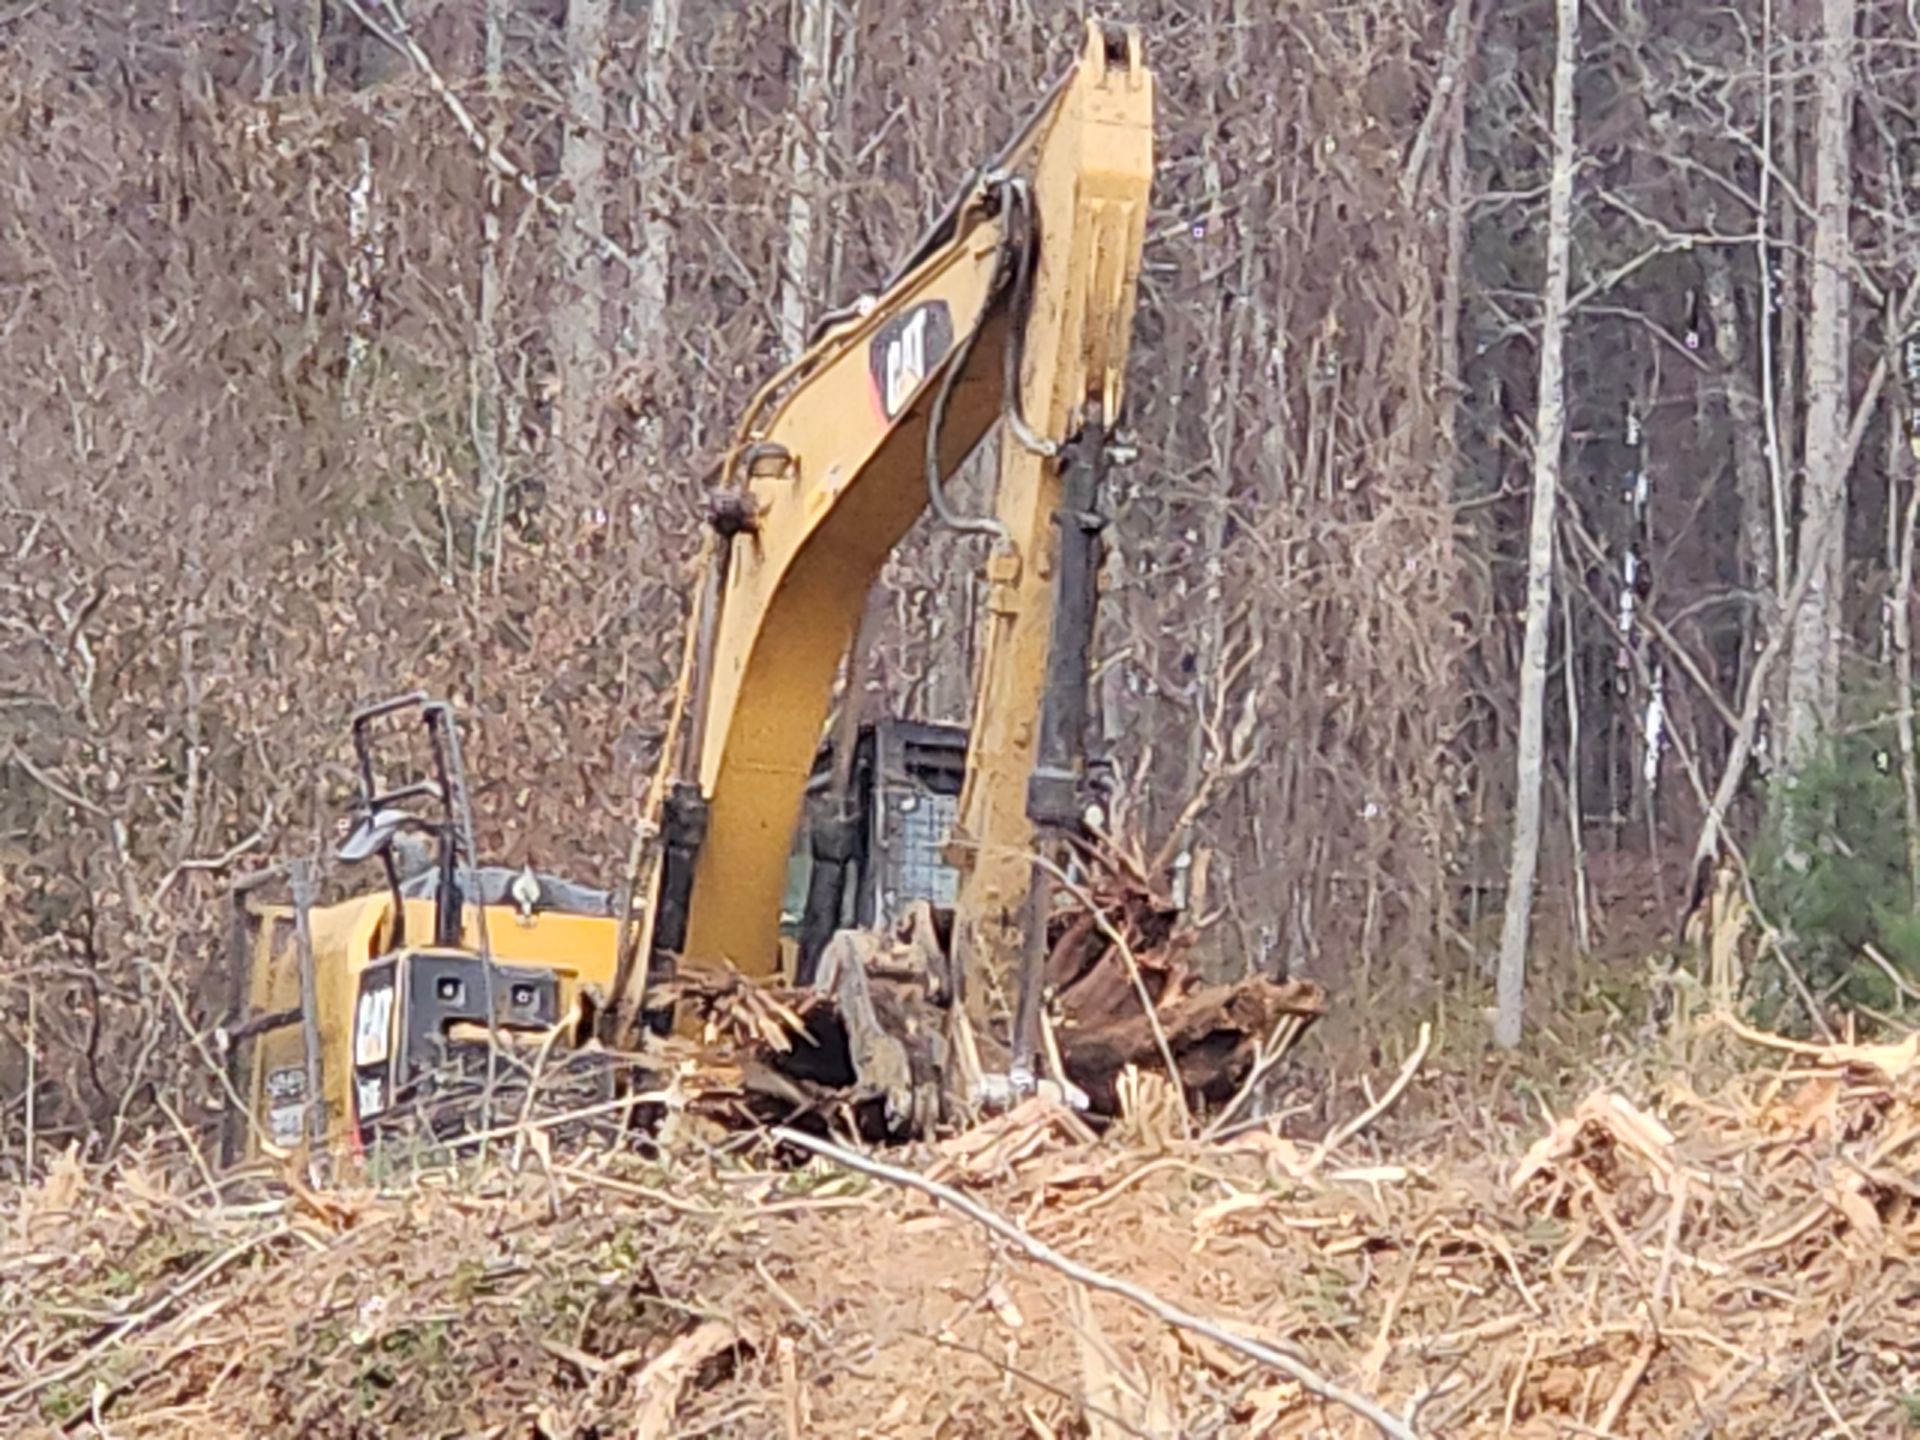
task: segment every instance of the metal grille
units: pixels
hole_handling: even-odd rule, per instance
[[[882,903],[889,917],[898,915],[910,902],[926,899],[939,907],[952,907],[957,893],[958,874],[941,856],[941,849],[957,817],[958,797],[915,788],[890,790],[887,799],[893,825],[893,843],[889,848]]]

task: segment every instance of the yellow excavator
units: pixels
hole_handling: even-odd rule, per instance
[[[923,990],[953,1023],[970,1079],[976,1094],[1015,1093],[1040,1083],[1039,982],[1052,875],[1102,812],[1097,747],[1089,744],[1091,663],[1106,476],[1131,455],[1118,430],[1153,168],[1153,83],[1136,30],[1089,22],[1084,49],[1007,146],[973,175],[879,291],[821,319],[807,348],[752,398],[721,464],[677,692],[635,863],[618,892],[478,863],[455,716],[445,703],[411,694],[371,706],[352,717],[361,794],[340,860],[383,866],[385,886],[321,907],[305,863],[242,882],[235,892],[226,1050],[234,1111],[225,1146],[231,1156],[306,1142],[365,1145],[437,1074],[492,1081],[503,1052],[558,1067],[587,1050],[645,1051],[687,1019],[675,999],[701,977],[830,992],[844,1020],[849,1076],[884,1101],[891,1127],[926,1123],[949,1076],[931,1076],[869,984],[885,933],[913,934]],[[981,655],[967,729],[860,716],[857,682],[843,686],[840,717],[827,737],[837,678],[858,675],[868,597],[888,556],[927,511],[941,524],[990,537]],[[946,486],[970,455],[997,432],[998,470],[991,514],[958,514]],[[971,1036],[988,1007],[1015,1007],[1006,1070],[982,1074]],[[393,740],[410,734],[419,775],[390,773]],[[292,899],[264,900],[283,881]]]

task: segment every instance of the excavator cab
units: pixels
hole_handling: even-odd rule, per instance
[[[955,904],[960,873],[945,854],[965,776],[967,733],[963,727],[889,718],[861,725],[849,778],[855,821],[850,852],[818,920],[835,929],[889,929],[915,902],[924,901],[943,911]],[[782,912],[782,936],[798,944],[807,921],[807,903],[815,871],[815,836],[829,830],[834,809],[834,746],[831,740],[819,751],[808,787],[805,814],[789,860],[787,892]]]

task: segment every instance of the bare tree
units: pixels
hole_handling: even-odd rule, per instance
[[[629,343],[645,365],[664,364],[668,317],[668,279],[673,261],[672,234],[665,192],[675,139],[670,88],[680,20],[680,0],[653,0],[648,16],[642,72],[630,106],[639,215],[630,280]]]
[[[355,140],[355,174],[347,192],[347,225],[350,248],[346,271],[351,318],[346,353],[347,388],[350,398],[367,359],[374,322],[374,298],[383,260],[376,214],[376,178],[371,142],[363,135]]]
[[[1753,359],[1743,344],[1735,299],[1731,256],[1718,248],[1703,255],[1704,295],[1723,369],[1728,423],[1734,442],[1734,471],[1739,500],[1739,540],[1743,573],[1755,597],[1746,622],[1743,654],[1750,655],[1776,622],[1773,614],[1781,577],[1776,576],[1772,497],[1774,490],[1762,403],[1754,382]]]
[[[315,99],[325,94],[327,86],[327,74],[325,44],[325,0],[307,0],[305,29],[306,51],[310,92]]]
[[[799,68],[789,118],[788,170],[789,184],[784,259],[781,269],[779,312],[782,348],[788,356],[796,355],[804,348],[812,280],[816,217],[820,201],[821,151],[827,134],[830,60],[833,50],[834,0],[792,0],[789,19]]]
[[[607,105],[602,68],[608,45],[609,0],[568,0],[566,30],[567,67],[566,104],[560,170],[574,214],[585,223],[564,225],[558,245],[563,288],[553,321],[553,345],[557,372],[554,438],[567,500],[575,506],[586,503],[602,364],[605,293],[603,256],[591,236],[602,233],[606,206],[606,139]]]
[[[1837,696],[1845,527],[1836,519],[1845,508],[1850,465],[1848,360],[1852,290],[1849,225],[1855,0],[1824,0],[1817,72],[1815,135],[1814,235],[1806,348],[1806,460],[1800,536],[1800,561],[1812,574],[1805,597],[1791,618],[1792,646],[1787,674],[1786,759],[1793,770],[1803,766],[1832,715]]]
[[[1553,89],[1552,162],[1534,446],[1525,633],[1520,677],[1519,732],[1512,847],[1498,967],[1495,1042],[1502,1048],[1515,1048],[1522,1038],[1525,975],[1534,886],[1539,860],[1545,695],[1551,613],[1555,519],[1566,425],[1564,354],[1567,323],[1575,148],[1575,76],[1580,0],[1557,0],[1557,42]]]
[[[481,503],[473,534],[472,575],[476,589],[490,554],[497,585],[500,557],[499,539],[506,484],[501,442],[502,388],[498,354],[498,332],[502,285],[500,271],[502,185],[498,174],[490,170],[484,181],[480,268],[473,329],[472,390],[469,421],[480,481]],[[482,67],[489,101],[497,109],[500,104],[508,7],[505,0],[487,0],[484,17]]]

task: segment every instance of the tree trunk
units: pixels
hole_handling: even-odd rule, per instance
[[[680,0],[653,0],[649,13],[642,73],[635,98],[632,127],[635,147],[634,175],[639,190],[634,263],[630,275],[629,339],[634,352],[645,366],[661,367],[666,364],[668,278],[672,262],[672,236],[662,184],[677,142],[669,90],[681,8]]]
[[[355,140],[355,176],[347,194],[349,250],[346,272],[349,318],[345,381],[350,407],[356,403],[359,383],[370,349],[374,317],[374,295],[382,260],[375,215],[375,176],[371,143],[364,135]]]
[[[1739,505],[1739,544],[1742,575],[1754,598],[1743,619],[1742,673],[1735,694],[1744,687],[1745,669],[1776,622],[1774,612],[1780,578],[1776,575],[1772,495],[1761,399],[1749,366],[1752,357],[1743,342],[1733,286],[1732,261],[1727,251],[1715,249],[1703,252],[1704,292],[1722,367],[1728,421],[1734,444],[1734,472]],[[1759,323],[1769,323],[1764,313]]]
[[[1799,530],[1800,564],[1812,568],[1805,598],[1791,617],[1792,645],[1787,678],[1786,759],[1791,773],[1803,768],[1837,703],[1847,477],[1849,307],[1851,300],[1849,231],[1853,38],[1856,0],[1824,0],[1817,75],[1815,148],[1815,224],[1806,351],[1806,435],[1802,517]]]
[[[1897,578],[1892,603],[1898,744],[1905,815],[1910,892],[1915,906],[1920,908],[1920,763],[1916,762],[1914,724],[1914,676],[1911,607],[1913,602],[1916,529],[1920,524],[1920,417],[1916,416],[1916,390],[1920,388],[1920,330],[1901,341],[1898,311],[1888,306],[1888,335],[1902,353],[1889,412],[1886,489],[1889,517],[1894,516],[1903,487],[1909,495],[1900,524],[1895,562]]]
[[[1787,316],[1792,308],[1784,303],[1788,291],[1776,281],[1771,239],[1774,160],[1773,47],[1775,40],[1772,0],[1764,0],[1761,39],[1761,160],[1758,205],[1756,209],[1756,258],[1759,282],[1757,332],[1759,357],[1758,402],[1761,408],[1772,519],[1772,553],[1773,593],[1767,600],[1770,628],[1779,626],[1778,602],[1789,582],[1788,517],[1792,467],[1780,429],[1784,397],[1779,392],[1781,366],[1775,343],[1775,314],[1783,316],[1778,332],[1783,346],[1789,334]],[[1788,247],[1789,254],[1797,254],[1797,247]]]
[[[1226,755],[1211,753],[1210,742],[1225,744],[1223,735],[1208,732],[1207,717],[1225,712],[1227,679],[1223,671],[1228,600],[1225,590],[1227,516],[1232,505],[1239,406],[1251,316],[1258,291],[1255,266],[1263,247],[1242,245],[1235,293],[1242,298],[1225,317],[1211,316],[1213,332],[1204,339],[1211,382],[1205,440],[1209,489],[1199,497],[1200,611],[1193,653],[1192,716],[1187,725],[1186,773],[1174,801],[1183,807],[1205,787],[1208,768],[1226,763]],[[1202,162],[1209,231],[1217,233],[1224,227],[1222,174],[1218,154],[1208,153]],[[1212,72],[1229,74],[1233,61],[1222,52],[1220,31],[1213,30]],[[1220,129],[1220,104],[1228,98],[1217,85],[1209,90],[1209,129]]]
[[[854,99],[859,60],[857,42],[860,31],[859,0],[843,0],[838,8],[844,24],[838,55],[833,60],[830,85],[833,111],[831,133],[839,154],[852,154],[851,127],[857,108]],[[846,248],[852,232],[846,193],[844,189],[833,209],[825,273],[824,293],[837,305],[843,298]]]
[[[262,5],[254,26],[256,53],[259,72],[255,93],[256,100],[264,104],[273,98],[281,62],[279,19],[275,4]]]
[[[1781,48],[1778,133],[1781,147],[1775,165],[1792,184],[1770,187],[1776,190],[1778,257],[1768,259],[1768,284],[1779,319],[1777,352],[1768,379],[1772,386],[1777,463],[1782,480],[1776,511],[1776,564],[1784,591],[1789,573],[1798,574],[1797,558],[1790,555],[1789,517],[1805,465],[1801,383],[1806,332],[1803,279],[1806,240],[1801,199],[1810,189],[1801,119],[1803,104],[1800,81],[1806,57],[1799,0],[1789,0],[1776,30]],[[1785,682],[1782,674],[1775,701],[1782,726],[1785,713]],[[1763,165],[1762,185],[1772,179]]]
[[[1567,312],[1575,138],[1574,74],[1580,0],[1557,0],[1558,33],[1554,80],[1553,159],[1549,191],[1549,225],[1536,418],[1525,631],[1521,672],[1520,717],[1512,851],[1498,969],[1495,1043],[1503,1049],[1518,1046],[1522,1035],[1525,968],[1534,884],[1539,860],[1543,758],[1543,718],[1551,609],[1555,519],[1566,418],[1563,357]]]
[[[1914,676],[1911,616],[1916,524],[1920,519],[1920,475],[1909,482],[1909,496],[1899,531],[1898,566],[1892,617],[1895,669],[1897,684],[1896,712],[1906,834],[1910,892],[1914,905],[1920,908],[1920,773],[1916,767],[1913,690]],[[1899,470],[1916,470],[1904,436],[1895,431],[1890,449],[1888,492],[1890,513],[1901,488]]]
[[[487,559],[491,554],[497,586],[500,551],[499,539],[505,499],[505,479],[501,443],[501,379],[498,361],[498,311],[502,284],[499,270],[501,181],[496,170],[486,174],[480,267],[471,368],[470,418],[482,499],[474,533],[471,571],[476,598]],[[508,0],[486,0],[482,65],[488,101],[494,112],[490,123],[498,125]]]
[[[309,88],[312,97],[319,98],[326,93],[327,75],[325,44],[325,0],[308,0],[306,16],[306,42]]]
[[[554,415],[554,436],[562,494],[569,505],[584,505],[591,491],[591,466],[601,368],[605,292],[603,258],[593,237],[604,232],[606,181],[606,98],[602,74],[608,39],[609,0],[569,0],[566,23],[567,81],[560,172],[574,215],[584,223],[563,225],[558,240],[561,287],[552,326],[557,392]]]
[[[790,122],[789,171],[791,184],[779,310],[783,351],[790,357],[798,355],[805,346],[811,287],[820,165],[820,150],[826,135],[829,64],[832,48],[833,0],[792,0],[792,31],[799,67]]]

